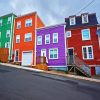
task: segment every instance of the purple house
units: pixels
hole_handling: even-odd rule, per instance
[[[65,32],[65,28],[64,24],[62,24],[58,25],[52,26],[40,28],[36,30],[37,32],[37,39],[36,50],[36,54],[37,58],[39,56],[45,56],[46,58],[47,65],[49,69],[62,70],[67,70],[67,65],[66,50],[66,43]]]

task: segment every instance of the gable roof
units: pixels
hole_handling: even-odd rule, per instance
[[[66,25],[66,29],[76,28],[80,27],[89,26],[93,26],[98,24],[97,18],[96,17],[96,13],[91,13],[93,14],[88,14],[88,21],[90,22],[83,24],[82,21],[82,15],[78,16],[75,16],[76,20],[76,24],[74,25],[70,25],[70,18],[71,16],[67,18],[65,18]]]

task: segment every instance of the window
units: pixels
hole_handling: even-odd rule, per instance
[[[25,25],[27,27],[32,26],[32,19],[27,19]]]
[[[5,48],[9,48],[10,47],[10,43],[8,42],[5,43]]]
[[[93,59],[93,50],[92,46],[83,46],[82,49],[83,55],[83,59]]]
[[[71,37],[71,31],[67,31],[66,33],[66,37]]]
[[[8,17],[8,23],[7,21],[8,24],[11,23],[11,17]]]
[[[75,16],[71,16],[70,19],[70,25],[75,25],[76,21],[75,23]]]
[[[1,37],[1,31],[0,33],[0,39]]]
[[[89,29],[86,29],[82,30],[82,40],[90,40],[90,30]]]
[[[45,35],[45,44],[50,44],[50,34],[46,34],[48,35]]]
[[[20,29],[21,27],[21,22],[19,22],[21,21],[17,22],[17,29]]]
[[[25,42],[32,41],[32,33],[26,33],[25,36]]]
[[[37,36],[37,45],[42,45],[42,36]]]
[[[20,43],[20,35],[16,35],[16,43]]]
[[[88,23],[88,14],[83,14],[82,17],[82,23],[85,24],[83,23]]]
[[[58,33],[53,33],[53,43],[58,43]]]
[[[10,30],[7,30],[6,35],[6,37],[10,37]]]
[[[0,26],[2,26],[2,19],[0,19]]]
[[[49,59],[58,59],[58,48],[53,48],[55,49],[49,49]]]

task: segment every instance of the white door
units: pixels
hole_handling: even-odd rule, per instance
[[[46,49],[41,49],[41,56],[45,56],[46,58]]]
[[[34,54],[30,51],[26,51],[28,52],[23,52],[22,55],[22,65],[24,66],[28,66],[32,64],[32,56]]]
[[[48,58],[47,60],[46,53],[46,49],[41,49],[41,56],[42,56],[46,57],[46,63],[48,63]]]

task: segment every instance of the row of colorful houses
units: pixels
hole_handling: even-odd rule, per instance
[[[36,66],[36,57],[41,56],[45,56],[46,58],[46,62],[49,69],[64,70],[68,70],[68,66],[76,61],[75,57],[73,56],[77,56],[79,59],[78,63],[79,62],[84,62],[84,66],[86,63],[90,68],[91,74],[94,75],[100,73],[100,35],[98,22],[95,13],[90,14],[86,13],[82,14],[79,16],[74,15],[67,18],[65,18],[65,22],[66,23],[57,25],[49,26],[45,26],[43,22],[36,12],[33,12],[28,14],[20,16],[16,16],[14,13],[3,16],[0,17],[0,48],[9,48],[9,61],[18,62],[20,62],[22,66]]]

